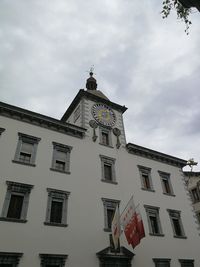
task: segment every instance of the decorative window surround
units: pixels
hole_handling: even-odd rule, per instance
[[[165,258],[153,258],[154,264],[155,262],[155,267],[170,267],[170,263],[171,259]]]
[[[5,129],[0,127],[0,136],[5,130]]]
[[[72,148],[71,146],[66,145],[54,142],[52,142],[53,146],[52,166],[50,169],[53,171],[55,171],[63,173],[70,174],[70,155]]]
[[[105,146],[113,148],[112,143],[111,134],[111,130],[106,128],[99,127],[99,128],[100,144]]]
[[[37,148],[38,144],[41,139],[41,138],[36,137],[21,133],[18,133],[19,137],[15,155],[13,162],[27,165],[32,166],[36,166],[35,163]]]
[[[115,163],[116,159],[102,155],[100,155],[101,163],[102,175],[102,179],[101,181],[109,183],[117,184],[116,180],[115,169]]]
[[[41,267],[53,266],[60,267],[64,267],[65,265],[66,260],[68,257],[68,255],[64,254],[39,254],[39,255],[41,259]]]
[[[9,252],[0,252],[0,266],[6,265],[14,267],[17,267],[19,263],[21,256],[22,258],[23,253]]]
[[[153,186],[151,174],[151,168],[146,167],[144,166],[138,165],[139,173],[140,173],[140,177],[141,181],[142,189],[145,190],[153,192],[155,192],[155,189],[154,191]]]
[[[170,177],[170,174],[162,171],[158,171],[159,175],[160,175],[161,183],[163,191],[163,194],[171,196],[175,196],[173,190]]]
[[[31,190],[33,187],[33,185],[18,183],[16,182],[6,181],[8,187],[3,207],[2,214],[0,218],[1,221],[6,221],[19,222],[23,223],[27,222],[26,217],[27,215],[29,198]]]
[[[19,183],[15,182],[7,181],[6,182],[8,186],[6,196],[4,202],[2,213],[0,219],[2,221],[7,221],[24,223],[28,221],[26,219],[28,208],[29,198],[31,190],[33,187],[33,185]]]
[[[186,239],[187,237],[186,238],[185,234],[181,218],[181,211],[174,210],[170,209],[167,209],[167,210],[169,214],[170,220],[171,222],[174,235],[175,238],[181,238]]]
[[[179,259],[179,260],[181,267],[194,267],[194,260],[192,259]]]
[[[146,209],[147,218],[149,229],[149,235],[158,236],[164,236],[161,225],[159,214],[159,207],[150,206],[148,205],[144,205],[145,211]]]
[[[116,207],[116,206],[120,204],[120,201],[118,200],[103,198],[102,198],[104,209],[104,231],[109,232],[111,231],[111,226],[112,218],[113,218]]]
[[[66,222],[67,222],[67,204],[68,197],[70,194],[70,192],[47,188],[48,196],[47,208],[46,215],[46,221],[43,223],[46,225],[55,226],[66,227],[68,226]],[[57,204],[57,208],[56,206]]]

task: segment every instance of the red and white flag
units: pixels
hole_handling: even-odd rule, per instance
[[[135,207],[133,200],[133,196],[128,203],[124,211],[121,216],[121,222],[123,226],[124,232],[127,240],[129,244],[131,244],[133,248],[139,244],[141,239],[145,236],[145,233],[143,223],[138,207]]]
[[[111,226],[112,234],[113,241],[115,248],[116,249],[117,249],[120,235],[121,233],[120,219],[119,208],[117,204],[116,208],[113,218]]]

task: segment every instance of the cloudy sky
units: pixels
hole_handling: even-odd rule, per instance
[[[57,0],[0,0],[0,101],[44,114],[59,119],[63,114],[77,93],[80,88],[84,88],[90,66],[94,65],[98,88],[104,92],[111,101],[127,106],[128,110],[124,113],[127,141],[185,159],[193,158],[200,163],[200,19],[200,13],[194,10],[191,16],[192,24],[189,35],[184,34],[185,24],[176,20],[176,15],[172,14],[168,19],[163,20],[160,12],[162,8],[162,0]],[[200,170],[199,166],[193,170]]]

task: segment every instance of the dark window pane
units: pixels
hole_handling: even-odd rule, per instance
[[[143,173],[142,175],[143,181],[143,185],[145,189],[150,189],[150,183],[148,174]]]
[[[179,219],[173,218],[172,220],[173,222],[175,233],[177,236],[182,236],[182,232],[180,224]]]
[[[172,193],[171,192],[168,179],[164,179],[162,180],[163,182],[164,188],[164,192],[168,194]]]
[[[198,193],[197,188],[193,188],[195,189],[192,189],[192,193],[193,199],[196,203],[197,202],[200,200]]]
[[[26,163],[30,163],[31,159],[31,154],[29,154],[24,152],[20,152],[19,160]]]
[[[11,195],[10,203],[9,206],[8,210],[7,217],[10,218],[20,219],[21,215],[22,208],[24,197],[24,196],[15,195]]]
[[[54,200],[52,200],[51,207],[50,222],[59,223],[63,222],[62,221],[62,216],[63,202],[58,201]]]
[[[111,229],[111,225],[114,214],[114,210],[112,209],[107,209],[107,221],[108,225],[107,225],[109,229]]]
[[[11,264],[0,264],[0,267],[13,267],[13,265]]]
[[[58,170],[64,171],[65,169],[65,162],[57,160],[56,161],[55,168]]]
[[[106,180],[110,180],[111,182],[112,178],[112,167],[113,166],[109,165],[104,164],[104,177]]]
[[[109,145],[109,137],[108,133],[102,132],[102,143],[105,145]]]
[[[157,234],[159,234],[159,228],[157,218],[155,216],[151,216],[149,217],[151,225],[152,233]]]

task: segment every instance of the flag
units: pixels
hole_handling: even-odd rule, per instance
[[[141,239],[145,236],[144,228],[142,219],[138,207],[135,207],[133,200],[133,196],[128,203],[124,211],[121,216],[121,222],[123,226],[124,232],[125,235],[128,242],[128,244],[132,245],[133,248],[139,244]]]
[[[112,222],[111,226],[112,234],[113,241],[115,249],[117,249],[118,245],[118,242],[121,232],[120,219],[119,208],[117,204],[115,211]]]

